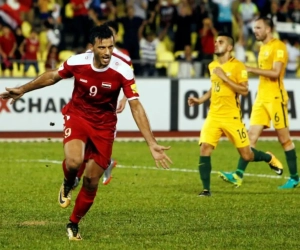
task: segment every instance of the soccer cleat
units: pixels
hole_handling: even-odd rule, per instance
[[[78,241],[82,240],[82,238],[80,234],[78,233],[79,227],[78,229],[78,224],[72,223],[68,223],[66,227],[67,229],[67,235],[69,239],[70,240],[74,241]]]
[[[71,201],[72,189],[74,187],[70,187],[66,185],[66,181],[64,180],[63,184],[61,186],[58,197],[58,201],[61,207],[64,208],[68,207],[69,206]]]
[[[291,178],[283,185],[278,187],[278,189],[292,189],[297,187],[299,183],[299,180],[297,181]]]
[[[282,175],[283,173],[283,166],[281,162],[270,152],[265,152],[270,155],[271,155],[271,161],[268,163],[271,169],[278,175]]]
[[[104,172],[103,181],[102,179],[103,185],[105,185],[109,184],[110,180],[111,182],[112,175],[111,177],[112,169],[116,167],[117,163],[117,161],[112,159],[111,160],[110,165],[108,167]]]
[[[79,184],[81,179],[78,177],[76,177],[75,180],[74,184],[72,188],[72,190],[75,190],[76,188]]]
[[[199,195],[199,197],[210,197],[211,195],[210,191],[206,190],[203,190]]]
[[[221,178],[225,181],[231,183],[237,187],[241,186],[242,184],[242,180],[244,180],[235,173],[228,173],[221,171],[218,173]]]

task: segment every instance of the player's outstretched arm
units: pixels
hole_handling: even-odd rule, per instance
[[[169,164],[172,163],[171,159],[166,155],[164,151],[170,149],[170,147],[166,147],[164,146],[158,145],[151,131],[149,121],[142,105],[138,99],[133,99],[135,100],[130,100],[129,103],[133,117],[137,125],[148,145],[152,155],[156,163],[157,168],[158,167],[160,166],[166,169],[169,168]]]
[[[204,95],[199,98],[193,97],[192,96],[188,97],[188,104],[189,106],[200,105],[210,98],[211,96],[211,89],[209,89],[209,91],[204,94]]]
[[[34,90],[37,89],[52,85],[61,80],[62,79],[59,75],[57,70],[53,70],[44,73],[36,77],[36,78],[29,82],[21,86],[13,88],[6,88],[6,92],[4,92],[0,94],[0,98],[5,99],[12,99],[11,103],[13,103],[20,98],[26,93]]]

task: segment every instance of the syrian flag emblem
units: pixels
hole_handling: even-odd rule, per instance
[[[111,89],[111,83],[106,82],[102,82],[102,88]]]

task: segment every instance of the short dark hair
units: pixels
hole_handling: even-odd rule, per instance
[[[273,18],[270,18],[265,16],[261,16],[257,18],[256,21],[261,20],[268,26],[271,28],[272,31],[274,27],[274,23],[272,19]]]
[[[114,30],[116,34],[119,32],[119,26],[117,22],[115,21],[108,21],[106,22],[105,23],[105,24]]]
[[[89,39],[91,44],[95,44],[95,40],[96,38],[103,39],[107,39],[113,36],[113,34],[111,30],[108,25],[104,24],[99,26],[94,27],[90,30],[90,34]]]
[[[230,34],[226,32],[219,32],[218,34],[218,38],[219,36],[223,36],[227,37],[228,41],[229,41],[230,45],[232,45],[233,48],[235,43],[233,36]]]

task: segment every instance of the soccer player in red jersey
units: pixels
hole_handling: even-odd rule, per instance
[[[64,175],[64,181],[60,191],[59,200],[61,207],[66,207],[70,204],[72,188],[78,171],[85,157],[85,151],[87,150],[89,159],[86,168],[82,186],[78,194],[73,211],[70,217],[70,221],[67,225],[67,232],[70,240],[82,240],[79,233],[78,224],[83,216],[88,212],[94,201],[98,187],[99,180],[110,161],[116,128],[117,119],[116,110],[118,96],[121,88],[127,98],[135,121],[147,143],[157,167],[169,168],[171,160],[165,153],[170,147],[158,145],[151,131],[149,122],[144,109],[139,99],[132,68],[121,60],[113,55],[114,41],[112,32],[106,24],[91,29],[90,39],[93,53],[85,53],[73,56],[63,63],[58,69],[46,72],[24,85],[14,88],[6,88],[6,92],[0,94],[0,98],[7,99],[13,99],[12,102],[22,97],[27,92],[52,85],[65,78],[74,77],[74,88],[71,100],[62,110],[65,122],[64,127],[64,145],[65,163],[63,167]]]
[[[102,181],[103,185],[108,185],[110,182],[112,177],[111,172],[112,174],[112,169],[116,166],[117,162],[116,160],[112,159],[111,159],[108,167],[104,172]],[[113,51],[112,55],[115,56],[123,61],[131,67],[132,67],[132,62],[130,57],[121,51],[115,46],[113,49]],[[118,27],[118,23],[114,21],[107,21],[105,24],[110,28],[113,34],[114,40],[116,42],[118,38],[117,37],[118,32],[119,28]],[[73,189],[74,189],[78,186],[85,169],[86,165],[86,164],[84,161],[77,174],[77,175]],[[117,113],[121,113],[124,109],[125,108],[127,99],[125,95],[124,95],[122,99],[119,102],[116,111]],[[88,49],[86,52],[88,53],[92,53],[92,49]]]

